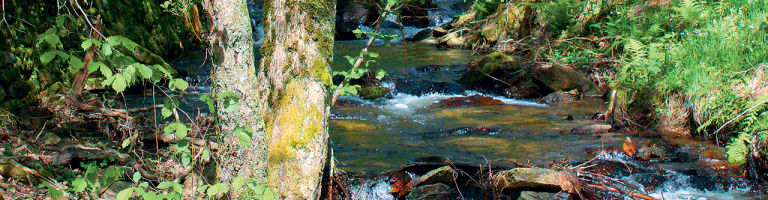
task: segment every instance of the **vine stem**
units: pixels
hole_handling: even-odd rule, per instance
[[[373,41],[378,37],[374,34],[375,35],[371,35],[371,37],[368,41],[366,45],[361,51],[354,64],[352,69],[357,69],[362,63],[364,54],[368,52],[368,48],[372,45]],[[349,82],[349,79],[346,79],[339,84],[337,91],[335,91],[333,95],[330,103],[331,107],[335,105],[335,103],[340,95],[341,95],[341,88]],[[388,12],[382,12],[381,17],[380,15],[379,19],[384,19],[391,8],[391,5],[388,5],[383,9]],[[376,22],[378,23],[374,32],[378,32],[380,30],[381,26],[384,22]]]
[[[76,0],[74,1],[78,8],[81,12],[86,21],[93,31],[97,32],[106,42],[107,40],[107,38],[94,27],[88,18],[87,15]]]

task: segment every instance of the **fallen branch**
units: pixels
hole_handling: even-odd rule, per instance
[[[559,188],[563,191],[570,193],[575,193],[580,190],[577,178],[577,174],[570,172],[544,168],[530,167],[532,168],[516,168],[501,172],[491,178],[496,185],[495,186],[498,191],[502,191],[506,189],[510,189],[526,187],[537,188]]]

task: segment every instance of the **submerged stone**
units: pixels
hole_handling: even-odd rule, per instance
[[[498,105],[503,105],[504,103],[499,100],[493,98],[480,95],[476,94],[471,96],[465,97],[455,97],[447,99],[440,100],[440,101],[431,105],[431,107],[436,108],[449,108],[454,107],[475,106]]]

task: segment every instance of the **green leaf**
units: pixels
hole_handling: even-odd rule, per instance
[[[239,176],[235,177],[235,178],[232,183],[232,187],[235,191],[236,190],[242,187],[244,183],[244,178],[240,176]]]
[[[139,65],[139,69],[140,73],[144,79],[148,79],[152,77],[153,73],[153,70],[147,66],[143,64],[136,64]]]
[[[174,182],[170,181],[165,181],[158,184],[157,188],[160,189],[166,189],[172,187]]]
[[[174,83],[176,88],[180,90],[181,91],[183,91],[187,89],[189,85],[185,80],[181,79],[176,79],[175,83]]]
[[[201,159],[206,162],[208,162],[210,159],[210,150],[206,148],[207,149],[204,149],[201,155]]]
[[[83,67],[83,61],[77,57],[75,56],[70,56],[69,63],[70,68],[74,69],[74,71],[78,71],[82,69]]]
[[[112,76],[110,77],[109,77],[105,80],[102,82],[102,86],[105,87],[113,83],[115,78],[118,76]]]
[[[213,99],[211,99],[210,94],[204,94],[206,95],[201,95],[200,100],[208,105],[209,111],[209,112],[214,113],[215,111],[215,109]]]
[[[169,104],[165,104],[165,105],[161,110],[161,114],[163,118],[165,118],[169,117],[173,114],[172,110],[168,108],[170,106],[166,106]],[[170,134],[168,133],[166,132],[166,134]]]
[[[385,75],[386,77],[387,72],[382,69],[379,69],[376,73],[376,79],[382,79]]]
[[[118,93],[122,92],[126,89],[127,85],[126,80],[122,77],[124,76],[117,76],[112,84],[113,89]]]
[[[374,52],[369,52],[368,55],[369,57],[374,58],[379,58],[379,54]]]
[[[81,48],[82,46],[83,50],[86,50],[92,46],[93,42],[93,40],[92,39],[88,39],[86,40],[81,43]]]
[[[51,52],[47,52],[42,55],[41,56],[41,61],[43,64],[47,64],[48,63],[54,59],[56,55],[58,55],[63,58],[65,58],[65,59],[69,57],[65,52],[59,51],[49,51]]]
[[[72,185],[74,190],[74,192],[79,193],[85,191],[87,184],[84,178],[77,178],[76,180],[72,181]]]
[[[111,45],[107,44],[106,45],[102,45],[101,53],[102,55],[100,56],[109,56],[113,53]]]
[[[65,16],[68,16],[66,15],[60,15],[56,17],[56,26],[63,26],[63,25],[65,21]]]
[[[107,187],[108,187],[118,179],[122,177],[123,169],[120,167],[114,167],[114,166],[106,169],[104,173],[103,180],[106,188]]]
[[[138,185],[142,188],[147,188],[149,185],[149,183],[147,182],[143,182]]]
[[[204,186],[200,186],[197,190],[198,193],[205,193],[205,191],[211,186],[209,185],[202,185]]]
[[[105,76],[103,77],[109,78],[113,76],[113,73],[111,69],[105,65],[101,65],[100,68],[100,72]]]
[[[250,147],[251,137],[250,137],[246,134],[241,132],[241,134],[238,134],[239,141],[242,146],[247,148]]]
[[[132,179],[134,183],[139,183],[137,182],[141,180],[141,176],[140,172],[136,171],[138,172],[136,172],[132,175]]]
[[[54,198],[58,197],[62,197],[64,193],[63,191],[51,186],[48,186],[47,189],[49,195]]]
[[[174,133],[178,124],[176,123],[173,123],[166,125],[163,130],[165,135],[169,134]]]
[[[129,200],[132,196],[135,189],[134,187],[130,187],[132,188],[128,188],[121,191],[116,195],[116,200]]]
[[[266,188],[262,198],[264,200],[270,200],[275,199],[274,193],[273,192],[271,188]]]
[[[64,48],[63,47],[59,38],[56,34],[47,34],[44,39],[48,43],[52,46],[60,47]]]
[[[186,137],[188,133],[188,129],[187,125],[183,123],[178,122],[176,122],[181,124],[177,125],[176,132],[176,137],[181,138],[183,138],[182,139]]]
[[[121,42],[120,36],[111,36],[107,38],[107,40],[108,44],[112,46],[116,46],[120,44]]]
[[[229,192],[229,187],[225,184],[221,183],[217,183],[208,189],[208,196],[214,196],[219,193]]]
[[[354,35],[355,33],[356,38],[360,39],[362,37],[362,33],[364,33],[359,29],[355,29],[357,30],[353,30]]]
[[[121,147],[122,145],[122,148],[126,148],[130,143],[131,142],[131,138],[126,138],[128,139],[123,140]]]
[[[92,73],[99,69],[100,69],[101,66],[107,67],[106,66],[103,62],[99,61],[97,62],[95,62],[88,65],[88,73]]]
[[[191,156],[187,154],[184,154],[186,155],[182,157],[181,160],[183,166],[185,166],[189,165],[189,164],[191,161]]]

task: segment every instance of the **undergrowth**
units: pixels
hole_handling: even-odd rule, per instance
[[[688,0],[614,1],[599,4],[589,1],[565,0],[556,0],[530,4],[542,11],[547,30],[560,40],[553,47],[551,59],[576,66],[587,66],[591,59],[614,56],[618,58],[621,64],[611,84],[617,93],[613,100],[617,102],[619,112],[632,113],[638,106],[650,110],[649,119],[644,122],[633,122],[638,118],[619,116],[630,124],[655,124],[661,126],[680,126],[691,131],[692,135],[713,140],[726,147],[729,161],[736,163],[745,162],[745,157],[757,142],[768,138],[768,108],[765,104],[768,97],[766,70],[768,19],[768,2],[753,0]],[[594,47],[569,40],[576,37],[589,38],[611,38],[613,43]]]

